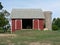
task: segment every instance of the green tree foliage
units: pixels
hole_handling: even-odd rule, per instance
[[[52,29],[55,30],[60,30],[60,18],[54,18],[52,24]]]
[[[4,14],[1,13],[0,16],[0,27],[2,27],[8,24],[10,22],[5,18]]]
[[[0,30],[4,30],[5,33],[7,30],[7,28],[10,28],[7,26],[9,23],[9,22],[7,18],[6,19],[6,15],[8,15],[8,13],[5,9],[4,11],[2,10],[3,6],[1,5],[1,1],[0,4],[0,11],[1,9],[0,16]]]
[[[58,30],[58,29],[57,25],[52,25],[52,29],[54,30]]]
[[[1,5],[1,1],[0,3],[0,10],[4,7]]]

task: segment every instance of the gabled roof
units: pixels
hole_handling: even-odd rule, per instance
[[[23,19],[27,18],[31,19],[29,18],[39,18],[44,19],[45,18],[42,10],[40,9],[12,9],[11,16],[11,18],[19,18]]]

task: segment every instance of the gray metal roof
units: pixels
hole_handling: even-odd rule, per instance
[[[44,19],[45,18],[42,10],[40,9],[12,9],[11,16],[11,18],[19,18],[21,19],[30,18],[28,19],[33,18],[40,18]]]

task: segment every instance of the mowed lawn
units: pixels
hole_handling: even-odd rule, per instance
[[[14,34],[17,36],[0,36],[0,45],[60,45],[60,31],[46,31],[34,30],[18,30],[13,33]]]

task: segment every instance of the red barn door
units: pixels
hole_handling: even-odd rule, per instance
[[[33,22],[33,28],[34,30],[38,29],[38,19],[34,19]]]
[[[15,27],[16,30],[21,30],[21,20],[19,19],[17,19],[15,23],[16,24]]]
[[[43,19],[39,19],[39,29],[42,30],[44,29],[44,20]]]

